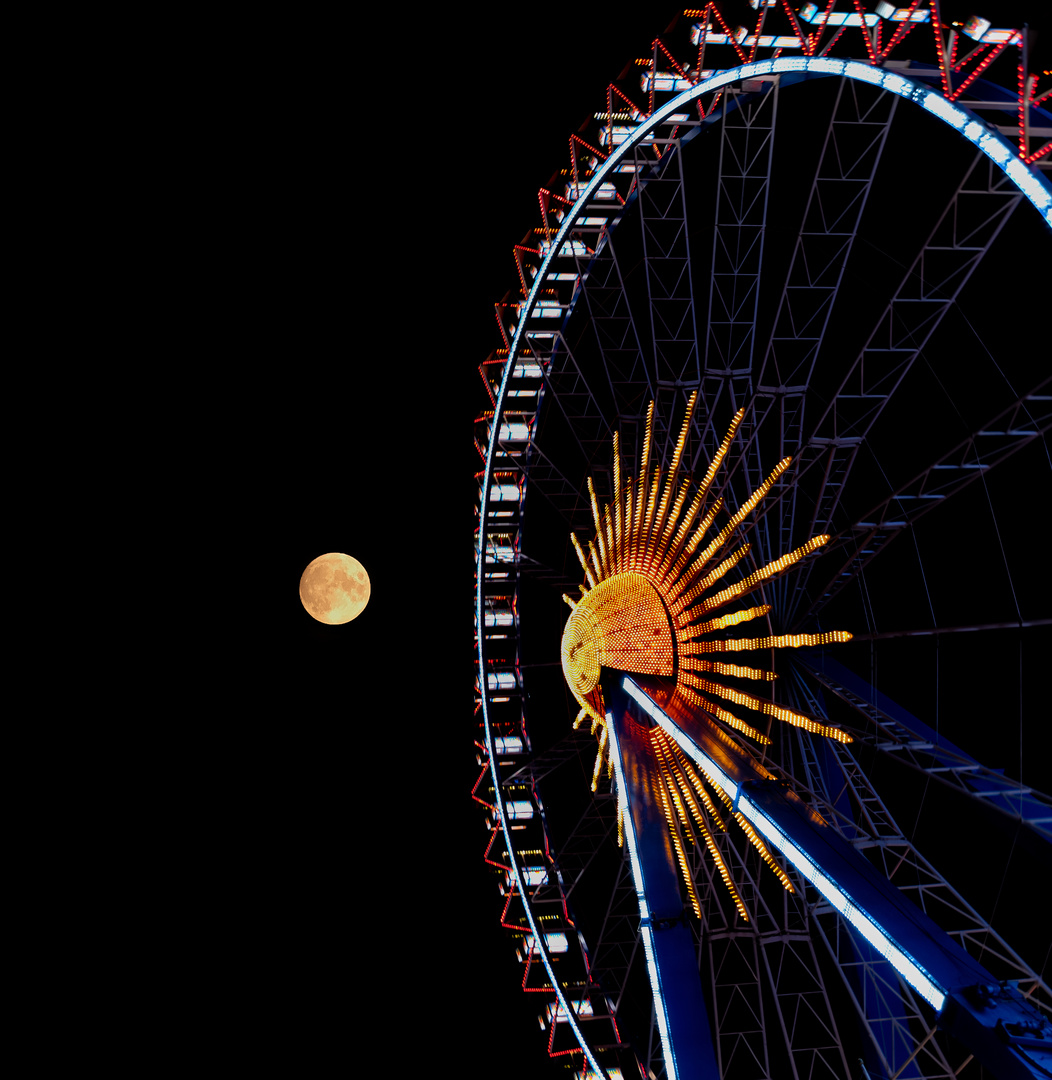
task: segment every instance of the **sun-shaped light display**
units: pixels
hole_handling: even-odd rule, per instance
[[[674,693],[689,710],[703,713],[764,746],[770,738],[729,708],[746,709],[846,743],[852,739],[841,730],[738,687],[738,683],[774,681],[775,672],[734,662],[740,652],[818,645],[851,640],[848,631],[732,638],[727,630],[769,614],[769,603],[728,609],[827,543],[830,537],[822,534],[728,586],[720,587],[727,574],[750,552],[749,543],[728,551],[740,523],[757,507],[792,461],[787,456],[702,548],[723,507],[723,498],[709,499],[710,488],[743,419],[740,409],[688,505],[690,478],[679,478],[680,467],[698,392],[692,393],[666,476],[650,463],[654,404],[649,404],[639,476],[622,483],[618,435],[614,435],[614,497],[611,504],[600,508],[590,477],[588,485],[596,534],[585,552],[574,533],[570,536],[586,577],[577,600],[563,594],[572,611],[562,635],[561,656],[565,679],[581,708],[573,726],[577,728],[588,718],[599,741],[592,786],[594,791],[604,763],[610,771],[606,714],[600,679],[602,668],[673,679]],[[695,766],[659,727],[651,730],[651,744],[661,775],[657,790],[690,899],[697,915],[701,914],[683,848],[684,838],[696,838],[708,848],[743,918],[748,917],[709,830],[727,827]],[[788,878],[740,812],[732,815],[786,888],[793,891]],[[712,786],[718,798],[728,801],[720,788]],[[619,839],[623,801],[619,799]]]

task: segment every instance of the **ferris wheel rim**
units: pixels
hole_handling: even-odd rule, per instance
[[[916,104],[984,152],[1020,192],[1033,204],[1048,228],[1052,232],[1052,183],[1020,160],[1007,140],[998,131],[993,131],[974,113],[946,99],[940,91],[928,87],[898,72],[856,61],[825,57],[786,57],[770,60],[754,61],[720,72],[684,91],[657,109],[633,129],[630,136],[613,150],[581,191],[572,208],[566,215],[535,277],[513,337],[496,407],[496,419],[502,410],[507,378],[519,351],[526,321],[535,307],[550,265],[583,212],[586,204],[625,156],[672,116],[704,94],[718,90],[730,84],[759,76],[801,73],[822,77],[838,76],[884,89]],[[487,470],[495,440],[491,438],[491,449],[487,456]]]
[[[494,462],[500,436],[500,424],[506,410],[508,382],[519,356],[526,333],[526,323],[534,309],[551,266],[584,211],[585,205],[626,155],[672,115],[702,94],[748,77],[804,71],[817,76],[838,76],[882,87],[917,104],[984,152],[1013,184],[1038,209],[1048,227],[1052,230],[1052,187],[1045,178],[1018,159],[1007,141],[999,133],[990,131],[981,120],[934,91],[896,71],[886,71],[861,62],[815,57],[791,57],[772,61],[754,61],[723,72],[676,96],[646,119],[605,160],[582,190],[552,241],[520,313],[497,392],[482,481],[483,509],[479,517],[476,605],[481,702],[491,775],[498,804],[500,822],[509,852],[514,853],[488,709],[483,623],[486,537],[489,530],[485,508],[487,495],[493,482]],[[590,1065],[601,1075],[606,1075],[577,1024],[575,1012],[553,970],[544,937],[534,915],[516,857],[512,853],[510,869],[519,890],[540,958],[548,973],[553,990]],[[1034,185],[1047,197],[1043,205],[1034,195]],[[925,103],[938,99],[945,107],[930,107]],[[882,73],[879,80],[872,77],[874,70]],[[967,131],[969,124],[980,130]]]
[[[885,89],[916,104],[982,151],[1039,213],[1052,233],[1052,183],[1021,161],[1001,133],[991,130],[974,114],[947,100],[940,92],[896,72],[857,61],[823,57],[788,57],[747,63],[718,73],[671,99],[633,129],[631,136],[613,150],[579,194],[571,210],[567,213],[536,274],[528,297],[525,301],[511,342],[494,406],[494,414],[482,478],[483,493],[489,489],[509,378],[518,359],[526,324],[536,306],[550,266],[583,213],[590,198],[626,155],[669,118],[702,95],[730,84],[762,74],[777,75],[799,73],[822,77],[841,77]],[[476,616],[481,619],[482,592],[481,561],[487,527],[484,513],[480,518],[480,539]],[[480,637],[479,662],[484,663]],[[880,79],[873,79],[873,72],[880,72]]]

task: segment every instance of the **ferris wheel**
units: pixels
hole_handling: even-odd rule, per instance
[[[753,2],[754,25],[734,28],[714,3],[684,13],[571,139],[567,164],[540,193],[540,224],[513,249],[522,289],[496,305],[504,345],[480,368],[493,405],[475,425],[481,464],[475,535],[477,798],[491,828],[485,853],[549,1047],[583,1077],[919,1077],[1049,1075],[1052,997],[1045,972],[1052,935],[1032,893],[1052,868],[1052,805],[1030,760],[1043,708],[1033,667],[1049,644],[1049,573],[1035,558],[1034,503],[1052,493],[1047,317],[1052,201],[1048,75],[1028,71],[1025,33],[977,19],[949,28],[934,5]],[[1007,69],[1009,89],[988,78]]]

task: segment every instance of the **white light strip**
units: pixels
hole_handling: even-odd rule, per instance
[[[945,992],[922,966],[893,941],[884,929],[829,877],[757,806],[749,798],[747,788],[734,784],[719,767],[690,740],[660,708],[626,676],[622,687],[694,760],[710,782],[722,788],[772,848],[776,848],[865,939],[893,965],[906,982],[919,992],[937,1012],[941,1011],[946,997]]]
[[[680,747],[695,763],[713,785],[722,789],[733,802],[738,796],[738,786],[723,770],[704,754],[632,680],[627,677],[623,680],[623,688]]]
[[[942,1010],[946,996],[945,992],[921,965],[892,940],[885,931],[834,882],[757,807],[743,794],[739,805],[743,814],[771,846],[777,849],[870,944],[888,960],[905,981],[921,994],[938,1013]]]
[[[615,777],[619,792],[618,807],[624,807],[624,819],[623,824],[625,841],[628,848],[630,862],[642,919],[650,920],[650,913],[646,900],[641,868],[638,861],[636,842],[633,823],[628,809],[627,796],[627,787],[625,783],[619,745],[613,728],[611,715],[607,712],[607,727],[611,757],[614,765]]]
[[[650,923],[642,923],[640,928],[645,954],[648,972],[652,987],[655,1005],[655,1017],[658,1025],[667,1077],[671,1080],[678,1080],[678,1073],[669,1035],[667,1014],[662,990],[660,984],[660,975],[653,949],[653,931]]]
[[[619,793],[618,805],[624,807],[623,822],[623,831],[633,875],[641,919],[640,931],[644,947],[648,974],[650,980],[667,1076],[671,1080],[678,1080],[678,1071],[670,1040],[668,1019],[659,971],[653,947],[653,935],[641,868],[639,863],[636,840],[618,740],[610,712],[606,716],[609,749]]]

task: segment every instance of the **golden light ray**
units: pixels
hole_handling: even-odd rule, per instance
[[[735,820],[739,823],[748,838],[760,855],[763,860],[774,872],[785,889],[791,893],[795,893],[795,888],[782,867],[770,852],[761,838],[755,831],[752,826],[740,811],[734,814]]]
[[[647,571],[660,575],[660,567],[669,545],[672,540],[683,505],[689,492],[690,482],[685,479],[681,484],[680,491],[673,506],[672,510],[666,521],[661,527],[663,531],[661,536],[656,545],[653,557]]]
[[[713,585],[740,561],[751,549],[751,544],[747,543],[723,560],[718,565],[689,588],[681,600],[676,606],[677,610],[682,610],[689,606],[691,601]],[[703,571],[703,566],[699,573]]]
[[[659,535],[663,532],[667,518],[668,503],[677,478],[690,427],[698,392],[694,390],[689,397],[680,433],[676,443],[663,494],[658,508],[655,531]],[[688,486],[684,483],[677,501],[677,507],[681,505],[687,491]],[[672,517],[676,517],[676,507],[674,507]]]
[[[748,913],[735,887],[728,869],[700,813],[694,818],[704,842],[739,913],[745,921],[749,921]],[[691,829],[690,822],[677,799],[678,785],[669,782],[670,762],[667,746],[667,737],[658,728],[658,735],[652,735],[652,743],[658,755],[665,783],[658,787],[664,802],[666,784],[686,828]],[[693,882],[678,833],[666,803],[665,810],[673,837],[673,843],[689,897],[699,918],[701,914]]]
[[[717,654],[820,645],[851,640],[847,631],[737,638],[717,636],[730,627],[771,614],[771,605],[763,603],[721,615],[709,614],[758,589],[825,545],[831,537],[823,534],[716,591],[711,591],[752,552],[748,543],[726,551],[743,520],[756,509],[793,462],[784,457],[710,540],[709,534],[725,504],[721,496],[708,500],[716,477],[734,441],[746,411],[739,409],[691,499],[691,477],[680,475],[698,395],[690,394],[667,472],[654,452],[654,402],[648,406],[638,474],[623,476],[618,432],[613,437],[613,492],[610,504],[600,504],[591,477],[586,484],[595,536],[584,547],[573,532],[570,538],[585,578],[579,601],[562,594],[571,611],[563,634],[561,652],[564,676],[580,708],[573,726],[578,729],[588,716],[598,745],[592,784],[594,791],[603,772],[613,775],[600,676],[604,668],[672,679],[681,702],[762,746],[772,740],[725,707],[723,701],[826,737],[850,743],[850,736],[829,724],[727,684],[721,679],[774,681],[776,672],[721,660]],[[695,912],[701,914],[683,844],[701,837],[743,918],[749,917],[707,826],[706,815],[721,829],[725,827],[705,783],[729,806],[726,793],[696,769],[677,745],[661,733],[652,735],[659,775],[656,779],[676,857]],[[792,883],[740,812],[731,814],[783,885],[791,890]],[[627,802],[618,792],[618,835],[621,842]],[[732,742],[724,728],[718,737]]]
[[[669,752],[666,756],[666,766],[670,775],[679,788],[681,796],[689,808],[694,819],[703,827],[706,823],[704,814],[698,802],[693,789],[675,760]],[[720,820],[717,816],[714,820]]]
[[[606,531],[607,549],[609,553],[609,558],[613,560],[615,551],[614,542],[614,534],[613,517],[611,512],[611,508],[607,506],[604,511],[604,526]]]
[[[597,555],[594,542],[589,541],[589,554],[592,566],[596,573],[598,579],[601,580],[608,576],[600,565],[600,561]]]
[[[693,670],[700,672],[710,672],[742,678],[757,680],[772,681],[778,678],[778,674],[772,671],[725,663],[709,661],[696,661],[692,666]]]
[[[667,823],[671,840],[681,872],[681,877],[686,885],[688,896],[696,916],[701,919],[702,914],[683,844],[682,836],[670,802],[675,805],[675,811],[680,820],[689,828],[689,824],[686,820],[681,801],[678,800],[678,791],[669,786],[666,776],[662,774],[658,788],[658,792]]]
[[[614,514],[614,558],[618,558],[621,547],[621,540],[623,531],[622,524],[622,492],[619,441],[619,433],[615,431],[613,439],[614,477],[614,496],[613,500]]]
[[[826,544],[830,540],[830,535],[821,535],[813,538],[799,548],[749,575],[738,583],[725,589],[697,605],[699,612],[709,611],[721,606],[730,600],[746,594],[752,591],[765,581],[793,565],[806,555]]]
[[[596,758],[591,785],[591,791],[596,792],[599,776],[605,761],[609,768],[608,746],[608,729],[605,723],[600,722],[601,732],[599,743],[599,749]],[[595,728],[593,724],[593,733]]]
[[[762,745],[771,745],[771,739],[760,732],[718,703],[713,701],[701,694],[695,693],[699,704],[711,715]],[[697,689],[705,689],[719,684],[712,684],[689,672],[682,672],[682,678],[686,684],[693,686]]]
[[[601,571],[598,563],[596,568],[600,571],[602,577],[610,572],[605,547],[600,513],[592,479],[588,477],[587,484],[599,548],[599,560],[602,564]]]
[[[777,479],[790,466],[791,458],[786,456],[776,467],[760,487],[755,490],[743,506],[733,515],[731,519],[704,551],[697,556],[697,562],[703,565],[719,550],[741,522],[764,498]],[[688,546],[688,552],[693,553],[694,547]]]
[[[852,635],[845,631],[832,631],[818,634],[803,634],[777,635],[763,638],[743,639],[724,639],[719,641],[695,644],[700,652],[745,651],[793,647],[810,647],[832,643],[843,643],[851,640]]]
[[[596,582],[588,565],[587,559],[574,532],[570,532],[570,538],[573,546],[586,576],[591,587],[595,588]]]
[[[686,776],[709,816],[711,817],[720,831],[726,831],[726,825],[716,808],[697,771],[685,756],[681,748],[673,740],[668,740],[669,748],[676,763],[682,775]]]
[[[777,705],[776,703],[695,676],[694,685],[699,689],[715,694],[735,704],[743,705],[758,712],[787,722],[794,726],[844,742],[851,741],[850,736],[835,728],[822,724],[814,719]]]
[[[691,554],[683,550],[686,536],[697,512],[703,504],[704,496],[698,492],[681,526],[658,567],[658,575],[662,577],[675,577]],[[699,543],[707,532],[717,513],[723,508],[723,501],[721,497],[714,503],[698,526],[695,534]]]
[[[762,605],[755,607],[741,610],[721,616],[716,617],[703,623],[689,625],[683,628],[690,631],[694,636],[691,640],[700,640],[701,635],[742,623],[767,614],[771,609],[771,605]]]

